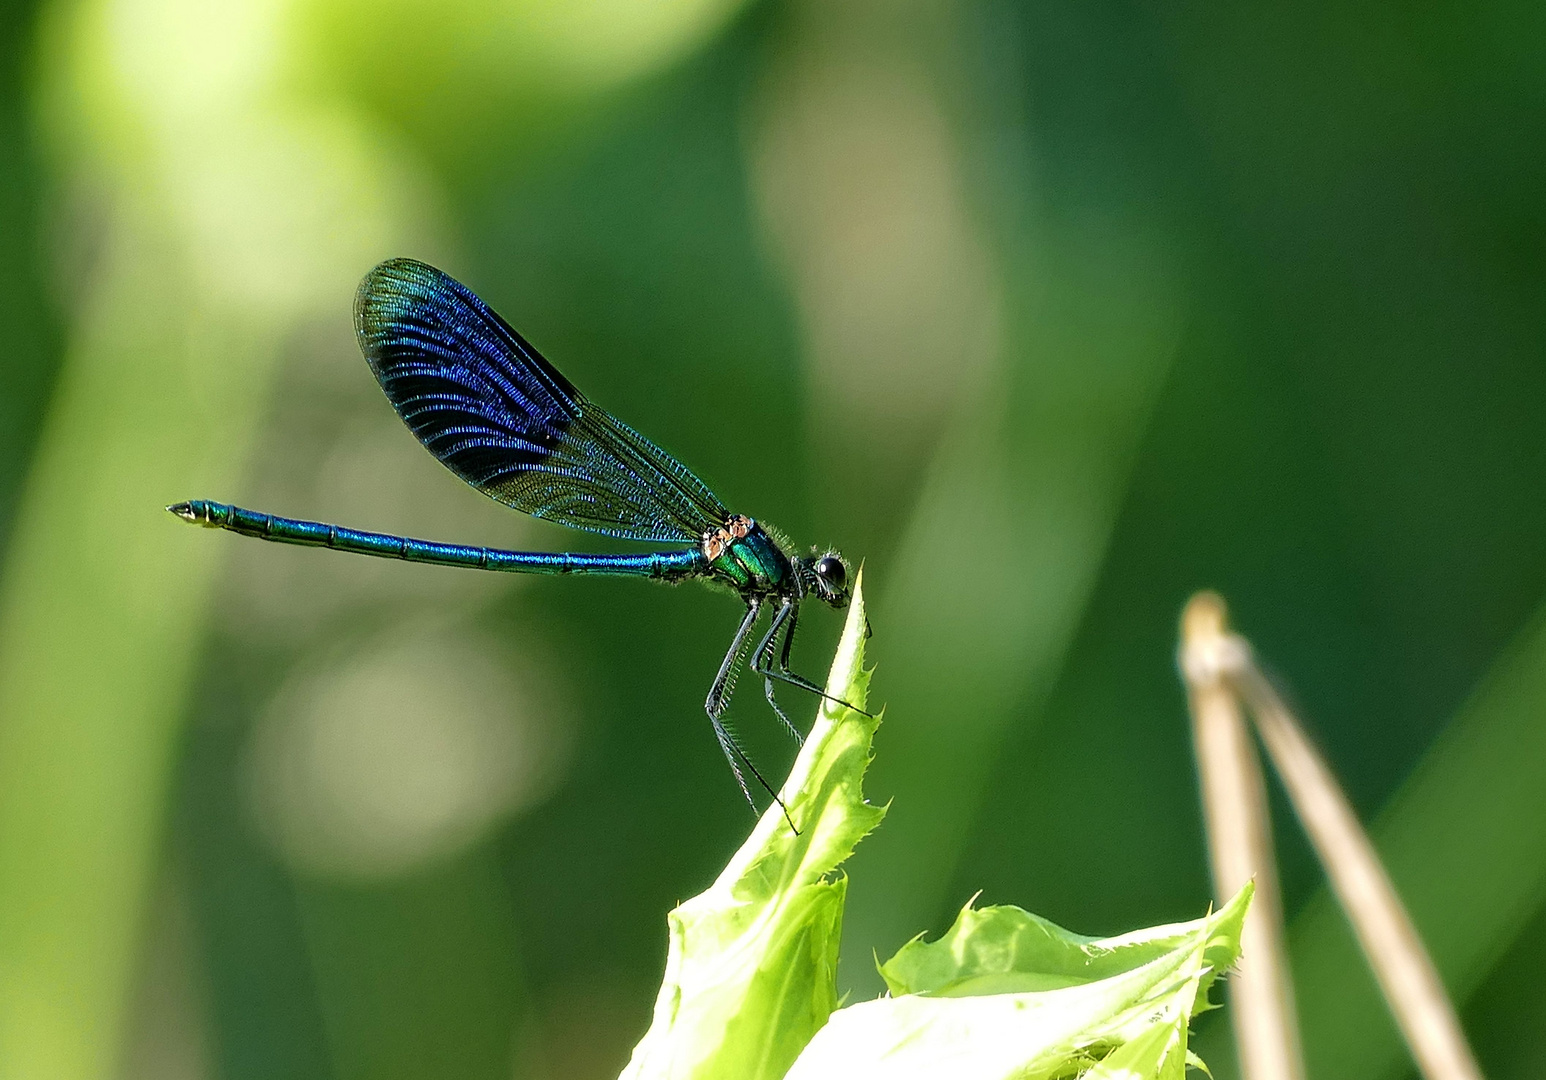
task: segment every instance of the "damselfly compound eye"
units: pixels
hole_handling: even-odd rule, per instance
[[[841,560],[833,556],[825,556],[816,563],[815,572],[820,579],[835,590],[841,590],[846,584],[846,569]]]

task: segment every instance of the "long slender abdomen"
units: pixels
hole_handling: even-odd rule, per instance
[[[169,511],[187,522],[275,542],[328,548],[347,552],[429,564],[509,572],[553,575],[580,574],[647,577],[671,581],[705,573],[708,566],[700,549],[692,548],[659,552],[611,554],[521,552],[481,547],[449,544],[386,534],[361,531],[331,524],[287,518],[207,500],[192,500],[167,507]]]

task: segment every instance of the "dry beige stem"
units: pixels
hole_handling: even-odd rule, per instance
[[[1230,985],[1231,1016],[1244,1080],[1304,1080],[1305,1074],[1284,943],[1283,920],[1263,775],[1228,674],[1238,666],[1238,639],[1227,634],[1223,601],[1214,593],[1200,593],[1191,600],[1183,614],[1180,665],[1188,693],[1216,896],[1230,897],[1248,880],[1255,878],[1256,892],[1242,929],[1240,970]]]
[[[1251,660],[1249,647],[1239,639],[1240,664],[1228,677],[1252,711],[1259,735],[1327,872],[1330,884],[1346,914],[1422,1075],[1429,1080],[1481,1080],[1482,1076],[1441,981],[1368,836],[1329,767],[1274,688]]]
[[[1355,933],[1421,1073],[1428,1080],[1481,1080],[1481,1073],[1437,973],[1372,844],[1326,762],[1255,661],[1248,641],[1228,631],[1223,601],[1214,593],[1200,593],[1190,601],[1183,617],[1181,666],[1188,688],[1215,882],[1220,895],[1230,895],[1247,876],[1257,876],[1257,899],[1244,927],[1242,964],[1232,1003],[1243,1074],[1249,1080],[1304,1077],[1283,945],[1282,917],[1261,770],[1240,713],[1243,700]]]

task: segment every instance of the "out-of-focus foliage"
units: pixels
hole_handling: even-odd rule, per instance
[[[1546,848],[1541,841],[1537,611],[1546,599],[1546,258],[1542,258],[1546,36],[1539,11],[1508,0],[1352,7],[1323,0],[1173,6],[1040,0],[358,3],[353,0],[21,0],[0,14],[0,982],[0,1077],[614,1077],[645,1028],[667,950],[660,915],[709,884],[746,822],[699,705],[738,613],[723,596],[622,582],[513,580],[282,548],[180,528],[160,507],[199,495],[369,528],[516,547],[599,546],[480,501],[412,442],[373,384],[348,327],[353,284],[380,257],[428,257],[470,282],[591,396],[681,456],[735,508],[864,561],[889,709],[869,787],[892,811],[853,858],[838,985],[861,1001],[882,989],[873,964],[922,927],[943,928],[971,889],[1101,933],[1190,917],[1210,901],[1172,635],[1176,609],[1196,587],[1215,586],[1293,691],[1389,853],[1492,1077],[1539,1075],[1546,1013]],[[1395,1078],[1410,1068],[1287,817],[1280,844],[1313,1075]],[[793,756],[749,681],[733,719],[774,774]],[[826,655],[837,620],[808,612],[795,666]],[[1220,1080],[1232,1071],[1216,1013],[1199,1022],[1199,1045]]]

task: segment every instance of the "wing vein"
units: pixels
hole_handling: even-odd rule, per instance
[[[356,328],[363,352],[390,402],[421,443],[457,475],[486,494],[517,509],[565,525],[622,538],[663,542],[691,542],[723,523],[729,513],[705,484],[666,451],[589,401],[515,331],[465,287],[437,269],[413,260],[393,259],[375,268],[362,283],[356,305]]]

